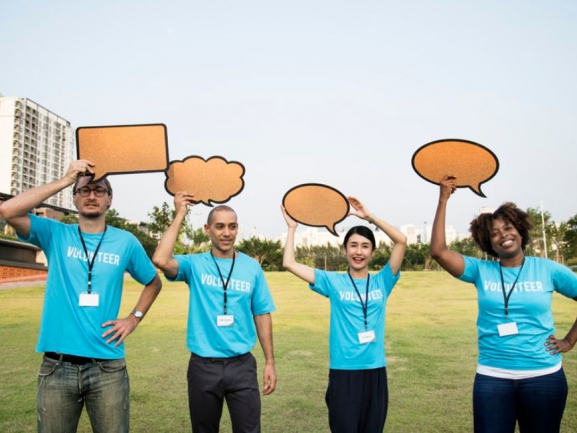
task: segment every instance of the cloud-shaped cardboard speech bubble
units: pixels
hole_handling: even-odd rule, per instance
[[[88,160],[96,164],[93,168],[94,172],[93,181],[97,181],[109,174],[121,174],[147,172],[166,171],[168,164],[168,150],[166,125],[162,124],[146,124],[142,125],[127,125],[80,127],[76,129],[76,142],[78,159]]]
[[[430,142],[424,145],[415,152],[412,159],[412,165],[417,174],[427,181],[438,185],[445,175],[456,175],[456,185],[460,188],[468,187],[476,194],[482,197],[486,197],[481,190],[481,185],[494,177],[499,168],[499,162],[495,154],[487,148],[475,142],[458,139],[447,139]]]
[[[172,161],[166,173],[165,190],[173,196],[180,191],[186,191],[193,194],[195,202],[201,202],[208,206],[213,206],[213,203],[224,203],[241,192],[244,187],[243,176],[245,172],[244,166],[238,162],[230,162],[219,156],[215,156],[206,160],[198,156],[190,156],[181,161]]]
[[[296,186],[288,191],[283,198],[283,206],[290,217],[296,221],[305,225],[316,227],[326,227],[333,235],[338,236],[336,229],[336,225],[347,217],[349,212],[350,206],[346,197],[339,191],[329,186],[313,183],[309,183]]]

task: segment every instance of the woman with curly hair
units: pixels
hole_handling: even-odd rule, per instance
[[[482,251],[498,259],[490,261],[467,257],[448,249],[445,237],[445,218],[448,199],[456,189],[455,176],[445,176],[440,184],[440,196],[432,231],[430,250],[432,257],[453,276],[475,285],[478,295],[478,361],[473,391],[474,432],[479,433],[514,433],[517,421],[521,433],[559,432],[568,392],[567,382],[562,366],[562,353],[570,351],[577,341],[577,320],[563,339],[556,338],[551,304],[553,291],[577,300],[577,276],[566,267],[548,259],[525,256],[524,249],[529,242],[530,216],[512,203],[505,203],[492,214],[481,214],[471,222],[470,231],[475,242]]]

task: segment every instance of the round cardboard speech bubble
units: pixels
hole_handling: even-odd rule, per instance
[[[224,203],[240,193],[244,187],[243,176],[245,172],[244,166],[238,162],[230,162],[219,156],[213,156],[207,160],[198,156],[190,156],[181,161],[172,161],[166,171],[165,189],[169,194],[174,196],[178,191],[186,191],[193,194],[195,202],[201,202],[208,206],[213,206],[213,203]]]
[[[140,125],[123,125],[79,127],[76,131],[76,142],[78,159],[85,159],[95,163],[93,181],[97,182],[109,174],[120,174],[165,171],[168,165],[168,155],[167,130],[165,124],[144,124]]]
[[[326,227],[333,235],[338,236],[335,226],[347,217],[349,212],[350,206],[346,197],[339,191],[329,186],[313,183],[299,185],[294,187],[287,192],[283,198],[283,205],[286,211],[291,218],[298,222],[308,226],[319,227]]]
[[[493,152],[480,144],[471,141],[458,139],[445,139],[431,142],[424,145],[415,152],[412,158],[412,167],[418,175],[431,183],[439,185],[443,177],[448,174],[456,176],[456,184],[458,188],[468,187],[476,194],[482,197],[486,197],[481,190],[481,185],[495,176],[499,168],[499,161]]]

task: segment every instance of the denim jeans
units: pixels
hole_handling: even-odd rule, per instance
[[[568,392],[567,382],[563,369],[554,373],[538,377],[518,380],[498,378],[477,374],[475,378],[473,393],[474,430],[477,433],[513,433],[518,420],[520,433],[555,433],[559,432]]]
[[[77,427],[84,404],[89,416],[94,433],[125,433],[129,431],[129,380],[124,359],[90,363],[79,365],[66,362],[62,362],[44,357],[38,375],[37,400],[37,424],[39,433],[73,433],[77,431]]]

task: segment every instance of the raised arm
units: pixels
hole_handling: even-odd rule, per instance
[[[259,340],[265,359],[265,365],[263,373],[263,394],[266,395],[270,394],[276,389],[277,378],[275,368],[275,364],[273,346],[273,341],[272,322],[271,313],[259,315],[254,316],[254,320]]]
[[[455,176],[445,175],[440,184],[440,192],[438,205],[433,224],[430,247],[430,254],[442,267],[455,277],[460,277],[464,271],[464,260],[462,255],[456,252],[449,250],[446,243],[445,230],[446,212],[447,202],[451,195],[456,189]]]
[[[173,253],[175,245],[181,226],[185,219],[188,210],[188,206],[192,206],[196,203],[193,200],[193,194],[185,192],[177,192],[174,199],[175,213],[175,217],[167,230],[162,236],[152,258],[153,263],[169,278],[176,278],[179,266],[178,261],[174,258]]]
[[[47,184],[36,187],[21,193],[0,205],[0,214],[6,222],[12,226],[21,236],[27,238],[30,233],[30,220],[29,213],[50,197],[67,187],[75,183],[79,175],[89,174],[93,173],[92,168],[94,164],[86,160],[78,160],[71,163],[64,177],[60,179]]]
[[[401,268],[406,248],[407,239],[405,235],[393,226],[382,219],[370,213],[366,206],[355,197],[349,196],[348,201],[354,209],[348,215],[353,215],[372,223],[384,232],[393,242],[393,249],[389,261],[389,265],[393,275],[397,274]]]
[[[297,226],[297,224],[287,213],[284,207],[281,205],[281,210],[287,224],[288,229],[286,242],[284,247],[283,262],[283,267],[296,276],[309,283],[310,284],[314,284],[315,278],[315,269],[306,265],[296,262],[294,250],[294,238]]]

